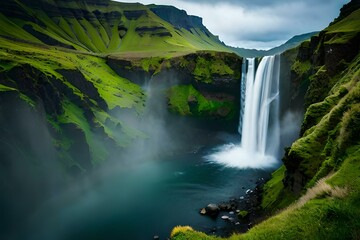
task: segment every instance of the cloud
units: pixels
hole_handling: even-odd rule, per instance
[[[334,18],[338,16],[341,6],[350,1],[346,0],[276,0],[272,1],[264,0],[243,0],[245,1],[231,0],[218,1],[212,0],[175,0],[171,1],[167,0],[126,0],[129,2],[141,2],[145,4],[155,3],[160,5],[172,5],[178,8],[183,9],[190,15],[196,15],[202,17],[204,25],[214,34],[219,36],[227,45],[249,48],[267,49],[278,45],[286,41],[295,35],[321,30],[327,26]]]

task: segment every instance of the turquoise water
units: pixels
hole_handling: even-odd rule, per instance
[[[165,240],[169,235],[172,228],[177,225],[189,225],[198,230],[208,232],[212,229],[224,227],[225,223],[220,218],[216,220],[199,215],[199,209],[210,203],[216,203],[245,195],[245,191],[250,188],[254,188],[257,179],[268,176],[268,172],[264,170],[242,170],[231,168],[225,168],[220,165],[207,162],[204,157],[210,152],[207,150],[196,153],[181,154],[175,156],[149,159],[135,164],[114,166],[103,171],[90,180],[79,183],[77,186],[49,201],[41,207],[33,217],[29,227],[31,234],[26,234],[29,239],[152,239],[156,235]]]

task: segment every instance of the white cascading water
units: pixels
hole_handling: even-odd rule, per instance
[[[242,137],[240,147],[233,144],[225,145],[217,152],[209,156],[210,160],[232,167],[247,168],[265,168],[270,167],[276,164],[279,153],[280,136],[279,105],[279,71],[280,67],[279,56],[265,56],[261,61],[255,73],[255,59],[245,59],[243,66],[243,70],[241,89],[242,91],[242,98],[239,125],[239,131]],[[244,71],[247,67],[247,71]]]

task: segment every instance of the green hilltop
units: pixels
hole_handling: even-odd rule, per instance
[[[214,36],[200,23],[189,25],[177,24],[177,28],[157,15],[163,16],[162,13],[168,11],[167,6],[147,6],[137,3],[122,3],[104,0],[88,1],[59,1],[43,0],[39,1],[17,0],[5,1],[0,11],[0,22],[1,26],[0,35],[4,37],[20,39],[33,43],[40,43],[88,52],[105,54],[110,53],[123,53],[128,52],[149,55],[169,54],[177,52],[192,52],[198,50],[230,51],[229,49]],[[172,20],[185,19],[191,19],[191,17],[177,9],[173,9]]]

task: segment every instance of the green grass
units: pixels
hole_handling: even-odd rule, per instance
[[[324,43],[329,44],[342,44],[347,43],[357,35],[360,31],[360,8],[352,13],[344,19],[332,25],[325,29],[326,32],[327,30],[327,34],[331,34],[334,36],[333,37]]]
[[[229,101],[211,100],[205,97],[191,85],[178,85],[170,88],[168,92],[169,104],[170,110],[184,116],[188,115],[201,116],[210,116],[215,115],[218,111],[222,110],[227,112],[225,118],[229,119],[233,117],[235,107],[233,103]]]
[[[263,190],[261,206],[262,209],[267,212],[274,212],[287,206],[291,204],[297,198],[291,192],[285,189],[283,183],[286,168],[283,164],[279,169],[272,173],[271,179],[264,185]]]
[[[64,101],[63,106],[64,114],[57,119],[61,123],[70,123],[74,124],[85,134],[86,142],[88,143],[93,164],[97,164],[102,161],[106,160],[108,156],[106,149],[101,140],[93,133],[87,120],[84,115],[84,111],[74,104],[69,101]]]
[[[300,76],[304,75],[305,74],[311,69],[311,65],[310,61],[302,62],[301,62],[298,60],[296,60],[292,66],[291,69],[292,70],[297,74]]]
[[[330,32],[345,32],[360,31],[359,27],[360,23],[360,9],[357,10],[353,12],[348,16],[339,22],[326,28],[327,31]]]
[[[0,84],[0,92],[15,91],[17,91],[15,88],[9,87],[2,84]]]
[[[345,70],[336,76],[331,78],[327,74],[327,70],[324,66],[317,68],[315,74],[311,80],[315,84],[309,85],[313,92],[310,93],[311,100],[306,112],[302,131],[303,135],[293,143],[283,160],[285,165],[273,173],[271,179],[265,184],[261,208],[270,213],[288,205],[297,197],[291,194],[290,189],[283,184],[284,176],[289,170],[294,171],[290,177],[297,177],[305,187],[300,193],[306,197],[311,190],[317,189],[317,181],[333,173],[326,181],[332,186],[331,192],[323,191],[315,192],[314,198],[309,198],[303,202],[292,205],[254,227],[244,234],[235,234],[227,239],[233,240],[242,239],[360,239],[360,233],[360,180],[359,175],[360,166],[360,54],[350,63],[346,63]],[[327,28],[327,34],[333,34],[331,40],[324,44],[344,43],[354,36],[354,32],[359,32],[359,9],[347,18]],[[192,230],[180,231],[173,239],[216,239]],[[312,70],[308,62],[301,62],[297,61],[292,68],[297,74],[302,75]]]
[[[212,77],[217,75],[221,76],[228,75],[233,75],[234,71],[220,59],[212,58],[206,58],[199,56],[196,60],[196,65],[193,73],[195,77],[198,81],[203,81],[201,82],[209,83],[213,82],[213,81]]]
[[[96,119],[95,121],[102,127],[103,127],[106,134],[117,143],[119,147],[126,147],[130,145],[134,140],[139,139],[143,139],[147,137],[145,134],[138,130],[128,126],[126,124],[116,117],[115,117],[104,111],[96,111],[95,113]]]
[[[244,234],[235,234],[227,239],[232,240],[255,239],[328,239],[358,239],[360,235],[360,220],[358,217],[360,213],[360,181],[358,174],[360,170],[360,159],[359,144],[349,152],[349,153],[338,172],[331,178],[327,182],[334,186],[345,187],[349,190],[348,195],[337,197],[331,197],[325,194],[318,195],[315,199],[309,200],[302,208],[290,208],[281,212],[265,221],[257,225]],[[191,239],[220,239],[211,236],[207,236],[202,233],[190,230],[179,231],[172,239],[174,240]]]
[[[0,14],[0,23],[1,27],[0,30],[0,34],[3,35],[17,38],[21,39],[25,39],[29,41],[31,41],[35,43],[41,43],[41,41],[36,38],[21,28],[23,27],[16,24],[16,23],[7,18],[1,13]]]
[[[49,81],[54,78],[58,79],[76,95],[82,100],[86,98],[85,94],[70,83],[57,70],[71,70],[78,71],[83,75],[85,79],[93,84],[99,93],[100,97],[104,99],[110,110],[117,108],[133,108],[135,113],[140,114],[143,110],[146,97],[140,87],[123,78],[119,77],[106,63],[105,59],[100,56],[85,54],[74,51],[39,45],[35,46],[31,44],[19,42],[10,41],[6,39],[0,38],[0,64],[2,71],[10,71],[13,67],[27,64],[37,69],[48,77]],[[69,101],[64,101],[63,106],[64,114],[58,118],[51,118],[50,124],[57,131],[61,130],[58,123],[74,123],[85,135],[87,144],[89,144],[92,162],[96,164],[104,160],[108,157],[108,150],[104,144],[95,135],[89,125],[89,121],[94,121],[99,127],[103,127],[106,135],[121,147],[126,147],[136,139],[147,137],[137,130],[129,127],[121,122],[115,117],[99,109],[94,99],[89,99],[93,106],[89,106],[95,115],[95,119],[86,119],[82,108]],[[24,93],[20,93],[20,97],[30,105],[34,107],[37,103]],[[65,149],[62,142],[66,142],[71,143],[71,139],[62,138],[54,139],[54,142]],[[3,84],[0,87],[0,91],[19,91],[15,88],[11,88]],[[63,159],[68,165],[75,164],[68,155],[64,154]],[[104,114],[106,117],[99,117]]]
[[[37,43],[41,43],[41,41],[23,29],[23,25],[31,25],[35,30],[44,34],[59,42],[73,47],[78,50],[102,53],[108,53],[131,52],[135,54],[139,52],[156,52],[164,56],[169,52],[194,52],[198,50],[210,50],[231,52],[231,50],[225,46],[215,37],[210,34],[209,36],[199,29],[192,29],[189,31],[185,29],[176,29],[169,23],[163,20],[156,15],[146,6],[139,4],[126,4],[115,2],[110,2],[110,7],[103,7],[99,5],[64,2],[59,3],[53,2],[48,2],[56,6],[66,7],[70,9],[87,11],[92,16],[91,20],[72,15],[71,10],[67,16],[52,16],[47,13],[47,9],[33,9],[31,6],[18,2],[24,16],[34,16],[38,20],[33,22],[25,20],[8,18],[0,13],[0,22],[2,26],[0,34]],[[157,36],[150,32],[137,33],[136,28],[143,27],[160,27],[165,28],[159,32],[168,32],[173,36]],[[112,12],[116,12],[122,17],[105,21],[101,18],[97,19],[95,14],[90,13],[96,10],[106,14]],[[135,20],[128,20],[123,14],[124,10],[131,11],[143,10],[147,13]],[[120,38],[118,28],[119,25],[125,26],[128,30],[121,34],[125,34],[123,39]]]
[[[29,44],[13,42],[0,38],[0,59],[7,62],[8,65],[22,64],[28,64],[38,69],[42,72],[50,76],[63,80],[66,85],[74,91],[74,94],[83,98],[83,93],[68,82],[64,81],[63,76],[57,70],[61,69],[74,70],[80,71],[86,79],[94,84],[100,95],[105,100],[110,110],[116,107],[127,108],[134,108],[140,113],[143,109],[144,98],[142,89],[137,85],[132,83],[126,79],[120,77],[107,65],[105,59],[87,54],[82,54],[72,51],[63,51],[56,48],[40,47],[35,47]]]

